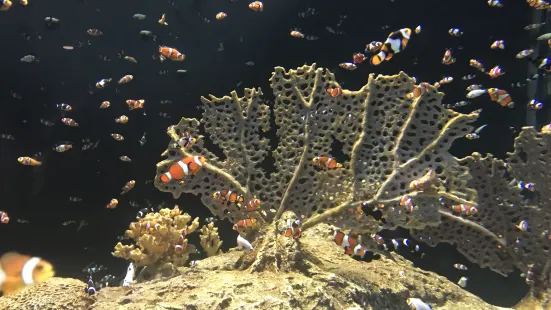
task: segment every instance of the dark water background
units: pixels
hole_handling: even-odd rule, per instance
[[[184,195],[177,201],[143,182],[154,178],[156,165],[169,141],[165,131],[181,117],[199,117],[200,96],[212,95],[223,96],[235,89],[242,95],[244,87],[262,87],[267,98],[271,98],[268,80],[275,65],[291,68],[314,62],[333,71],[345,89],[357,89],[364,85],[369,73],[394,74],[402,70],[421,81],[435,82],[446,76],[453,76],[456,81],[441,88],[446,94],[445,105],[464,100],[465,87],[474,83],[507,89],[519,105],[513,110],[504,109],[486,99],[475,99],[473,105],[458,110],[463,112],[485,107],[476,125],[489,124],[478,141],[458,140],[451,149],[455,156],[462,157],[476,151],[503,158],[512,148],[514,134],[509,125],[519,130],[525,118],[526,88],[510,89],[510,83],[526,79],[527,63],[515,59],[514,55],[534,43],[539,31],[526,32],[523,27],[532,23],[532,11],[524,1],[503,1],[504,9],[490,8],[485,1],[440,1],[432,0],[360,1],[266,0],[264,13],[254,13],[245,1],[182,0],[166,1],[49,0],[31,1],[25,9],[16,2],[8,12],[0,12],[0,132],[15,135],[16,141],[0,140],[0,209],[8,212],[13,221],[8,225],[0,225],[0,253],[13,250],[46,258],[55,265],[58,276],[84,278],[81,269],[91,261],[107,265],[113,274],[123,275],[127,261],[111,257],[110,251],[139,210],[128,205],[130,199],[143,205],[146,198],[156,205],[164,201],[171,207],[176,203],[193,216],[207,217],[211,215],[196,196]],[[471,264],[451,246],[443,245],[433,249],[426,246],[424,259],[412,258],[419,267],[437,272],[455,282],[465,274],[451,267],[455,262],[469,265],[467,290],[496,305],[511,306],[525,294],[526,286],[517,271],[506,278]],[[353,53],[363,51],[366,44],[374,40],[384,41],[390,32],[404,27],[414,28],[422,24],[422,34],[413,37],[405,51],[379,67],[363,64],[353,73],[337,67],[340,62],[350,61]],[[176,48],[187,55],[183,63],[153,61],[159,43]],[[480,59],[488,69],[498,64],[508,73],[494,82],[467,65],[470,58]],[[126,74],[134,74],[134,82],[117,87],[115,83],[90,95],[87,88],[103,78],[118,79]],[[121,187],[130,179],[138,181],[135,189],[120,199],[116,210],[106,210],[105,205],[119,194]],[[31,156],[38,152],[44,153],[44,165],[39,169],[18,165],[16,157]],[[218,222],[225,249],[235,246],[235,235],[229,222]],[[59,120],[66,115],[54,107],[61,102],[73,105],[73,111],[65,114],[81,124],[79,128],[66,127]],[[146,99],[145,111],[128,111],[124,99]],[[440,64],[445,48],[453,48],[457,63],[448,67]],[[319,40],[310,41],[293,38],[288,34],[295,26],[307,35],[319,36]],[[51,148],[60,141],[72,141],[76,149],[57,154]],[[144,42],[138,33],[146,28],[159,35],[159,42]],[[82,138],[101,141],[97,150],[80,151]],[[46,16],[53,16],[62,20],[58,29],[46,30],[43,23]],[[89,40],[92,45],[66,52],[61,46]],[[488,47],[496,39],[504,39],[507,47],[504,51],[493,51]],[[67,220],[84,220],[89,223],[77,233],[75,225],[61,226]],[[41,59],[37,64],[20,63],[19,59],[29,53]],[[136,64],[116,58],[121,49],[138,60]],[[447,33],[450,27],[460,27],[466,34],[458,39]],[[91,38],[85,31],[90,28],[100,28],[106,35]],[[113,119],[123,114],[131,117],[127,125],[115,124]],[[168,28],[156,23],[162,13],[167,13]],[[114,132],[122,134],[126,141],[116,142],[108,135]],[[310,6],[317,14],[306,18],[299,17]],[[216,21],[214,17],[221,10],[229,15],[224,21]],[[462,82],[461,76],[477,72],[478,78]],[[111,109],[100,110],[99,106],[104,99],[111,101]],[[39,123],[41,118],[56,122],[55,126],[47,127]],[[147,14],[145,21],[131,19],[134,13]],[[147,143],[142,148],[137,141],[147,131]],[[119,161],[121,154],[133,159],[131,164]],[[69,202],[69,196],[83,197],[83,202]],[[328,32],[326,26],[345,33],[339,35]],[[177,68],[189,70],[186,75],[176,75]],[[160,105],[159,100],[172,100],[172,105]],[[10,92],[20,93],[22,100],[14,99]],[[15,219],[27,219],[29,224],[16,223]],[[111,57],[110,63],[101,60],[100,55]],[[162,118],[158,113],[168,113],[172,119]],[[336,27],[342,15],[346,15],[341,26]],[[216,51],[221,41],[225,51]],[[253,60],[254,66],[244,64]]]

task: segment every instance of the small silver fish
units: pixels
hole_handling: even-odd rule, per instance
[[[146,17],[146,15],[138,13],[137,13],[133,15],[133,18],[137,20],[144,20]]]
[[[30,63],[39,62],[39,60],[36,56],[32,55],[27,55],[23,57],[22,57],[20,61],[23,62]]]

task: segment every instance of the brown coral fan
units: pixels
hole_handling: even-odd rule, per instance
[[[210,222],[208,225],[204,225],[200,230],[200,243],[206,253],[208,257],[216,255],[220,253],[220,248],[224,242],[220,240],[218,233],[218,228],[214,226],[214,222]]]
[[[113,255],[119,257],[133,261],[137,267],[155,264],[171,263],[175,266],[182,266],[189,258],[189,254],[193,251],[194,247],[188,244],[185,236],[195,231],[199,225],[199,218],[196,218],[188,225],[191,220],[191,216],[186,213],[182,214],[177,205],[173,210],[167,208],[159,210],[157,213],[150,213],[137,222],[132,222],[125,234],[136,242],[136,245],[124,245],[120,242],[116,244]],[[174,248],[178,245],[182,246],[182,251],[178,254]],[[183,241],[180,236],[184,236]]]
[[[471,130],[468,124],[477,118],[478,112],[467,115],[444,109],[441,104],[442,94],[430,86],[427,93],[412,101],[404,97],[413,89],[413,80],[403,73],[393,76],[370,76],[367,85],[358,91],[344,91],[342,96],[335,98],[326,92],[326,88],[338,86],[332,73],[314,65],[287,71],[277,66],[270,81],[276,100],[273,110],[277,129],[278,147],[270,154],[268,140],[262,135],[269,130],[270,107],[263,103],[261,89],[245,89],[245,96],[240,98],[235,91],[230,96],[202,98],[204,112],[202,122],[209,138],[223,150],[226,160],[222,160],[204,148],[198,120],[182,118],[179,124],[168,130],[169,135],[175,142],[183,132],[188,132],[200,140],[189,150],[170,143],[163,155],[169,157],[157,165],[156,187],[162,191],[172,192],[175,198],[184,192],[201,194],[202,202],[219,218],[229,217],[234,222],[247,216],[239,210],[225,212],[228,207],[211,198],[214,191],[227,188],[241,193],[247,201],[255,196],[262,200],[262,209],[276,209],[275,219],[279,218],[284,211],[293,211],[301,218],[306,218],[305,227],[331,218],[336,225],[349,228],[359,228],[369,222],[365,216],[357,219],[345,210],[358,207],[360,202],[384,203],[386,215],[391,223],[413,228],[439,223],[439,193],[463,203],[473,197],[474,191],[467,189],[468,172],[447,151],[453,141]],[[413,216],[393,211],[401,197],[409,192],[408,185],[413,180],[421,177],[431,168],[445,184],[431,193],[415,191],[409,194],[426,202]],[[183,182],[162,183],[159,178],[171,165],[185,157],[199,154],[207,158],[207,162],[196,177],[187,177]],[[321,170],[311,161],[317,156],[331,156],[334,139],[343,144],[342,151],[349,158],[341,169]],[[275,161],[275,172],[268,177],[260,166],[269,154]]]
[[[527,283],[533,283],[544,288],[550,284],[549,274],[551,265],[551,257],[549,251],[551,244],[550,234],[551,230],[551,193],[549,186],[551,179],[549,172],[551,168],[551,133],[541,134],[531,127],[524,127],[519,136],[515,139],[514,150],[505,161],[493,158],[490,154],[483,158],[478,152],[460,161],[461,165],[468,168],[473,178],[469,181],[471,186],[477,189],[479,215],[462,218],[442,211],[443,217],[441,225],[413,231],[415,237],[432,245],[442,242],[455,243],[458,249],[472,261],[505,275],[517,267],[527,274]],[[535,184],[535,193],[527,191],[523,193],[519,187],[520,181]],[[528,227],[525,231],[518,227],[521,221],[526,221]]]

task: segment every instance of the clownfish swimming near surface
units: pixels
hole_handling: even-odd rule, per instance
[[[183,179],[187,175],[195,176],[205,163],[206,159],[202,156],[189,156],[171,165],[168,172],[164,173],[160,178],[161,182],[166,183],[172,180],[179,180]]]
[[[54,276],[55,272],[52,265],[48,262],[38,257],[32,257],[14,252],[9,252],[0,257],[0,290],[5,294],[10,294],[19,291],[25,287],[43,282]]]
[[[410,38],[412,30],[408,28],[404,28],[397,31],[390,33],[387,39],[382,46],[378,54],[373,56],[369,62],[373,65],[380,65],[383,61],[387,61],[391,59],[394,55],[400,52],[406,48]]]

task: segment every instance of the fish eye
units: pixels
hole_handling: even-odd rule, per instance
[[[40,271],[44,269],[44,266],[42,265],[38,265],[34,268],[36,268],[36,270]]]

